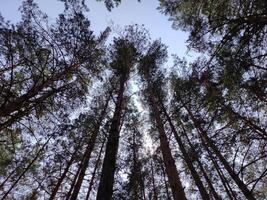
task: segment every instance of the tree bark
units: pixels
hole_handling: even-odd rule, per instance
[[[143,174],[140,174],[141,177],[139,178],[141,178],[140,183],[142,194],[142,196],[143,200],[147,200],[146,199],[145,187],[144,176]]]
[[[10,178],[15,174],[19,167],[17,167],[13,169],[5,179],[0,185],[0,190],[3,188],[5,184],[9,179]]]
[[[226,178],[224,174],[220,168],[217,162],[214,158],[212,154],[209,150],[208,148],[207,148],[209,155],[215,168],[215,169],[217,172],[220,178],[222,183],[229,198],[230,199],[232,200],[236,200],[236,196],[232,190],[232,189]]]
[[[171,200],[171,198],[169,192],[168,186],[166,178],[166,173],[161,159],[160,161],[160,165],[161,169],[164,182],[166,192],[167,198],[167,200]]]
[[[133,196],[132,195],[133,200],[137,200],[141,199],[138,197],[142,196],[142,180],[141,173],[142,175],[140,162],[138,156],[138,148],[139,148],[136,143],[136,134],[134,131],[133,136],[133,143],[131,147],[131,148],[133,155],[133,163],[131,171],[132,188]]]

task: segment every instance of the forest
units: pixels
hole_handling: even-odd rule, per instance
[[[152,39],[146,25],[130,24],[114,35],[112,27],[107,27],[98,35],[92,30],[90,19],[86,13],[90,11],[90,4],[85,0],[60,0],[65,10],[52,21],[34,0],[23,0],[19,9],[20,21],[12,23],[0,14],[0,200],[154,200],[267,200],[267,0],[158,0],[159,4],[158,11],[172,23],[172,29],[188,32],[187,45],[188,51],[198,52],[193,60],[186,60],[183,55],[175,55],[173,66],[166,64],[170,58],[167,45],[160,39]],[[125,1],[139,1],[135,0],[89,0],[105,5],[108,11],[113,12]]]

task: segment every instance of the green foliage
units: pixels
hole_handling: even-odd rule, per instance
[[[17,25],[12,25],[6,22],[2,19],[1,24],[0,43],[1,69],[0,82],[1,80],[0,89],[1,93],[0,100],[0,119],[1,125],[0,132],[4,128],[20,122],[23,118],[35,115],[39,119],[50,112],[54,112],[63,108],[66,101],[70,106],[77,107],[80,103],[85,101],[85,96],[91,83],[91,79],[99,74],[103,69],[105,51],[103,43],[107,37],[109,29],[106,30],[97,38],[90,29],[90,22],[84,15],[82,11],[65,10],[58,18],[56,24],[50,24],[47,19],[47,16],[39,10],[37,4],[32,1],[24,1],[21,10],[22,19]],[[74,1],[68,3],[74,6],[78,3]]]
[[[108,10],[111,11],[113,8],[118,6],[121,2],[121,0],[96,0],[99,1],[104,1],[105,4]],[[141,0],[138,0],[139,3]]]

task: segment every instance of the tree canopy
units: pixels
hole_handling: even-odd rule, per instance
[[[61,0],[64,9],[53,22],[33,0],[24,0],[20,8],[21,20],[17,23],[12,23],[0,15],[0,199],[61,199],[74,200],[78,199],[117,200],[155,200],[159,199],[174,200],[226,200],[263,200],[267,198],[267,49],[267,2],[262,0],[224,1],[160,0],[158,10],[172,21],[174,29],[180,29],[188,33],[188,51],[196,51],[198,56],[189,62],[181,55],[174,56],[174,66],[167,64],[169,58],[168,47],[159,39],[152,40],[145,26],[136,24],[124,27],[119,33],[108,27],[97,35],[92,28],[87,13],[91,8],[86,0]],[[96,0],[104,4],[111,13],[113,8],[120,5],[121,0]]]

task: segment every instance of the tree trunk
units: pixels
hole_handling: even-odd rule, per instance
[[[84,155],[83,157],[79,164],[78,168],[76,172],[73,180],[71,184],[71,186],[66,196],[66,200],[69,200],[71,196],[73,190],[76,182],[78,178],[79,174],[81,170],[82,164],[84,159]]]
[[[133,154],[133,165],[131,170],[131,174],[133,183],[133,190],[132,188],[133,194],[133,200],[139,200],[139,194],[142,194],[141,187],[142,182],[141,178],[141,174],[140,163],[138,157],[138,145],[137,147],[135,136],[136,136],[134,132],[133,134],[133,143],[131,147]]]
[[[221,171],[219,166],[217,162],[215,161],[211,152],[204,141],[203,138],[201,138],[202,144],[205,150],[207,151],[210,158],[219,176],[225,189],[226,193],[228,196],[230,200],[233,200],[233,193],[231,189],[232,188],[227,186],[229,186],[227,181],[226,180],[226,179]],[[197,156],[197,161],[201,169],[203,174],[206,179],[213,194],[215,199],[217,200],[217,199],[221,200],[221,197],[219,197],[212,184],[206,172],[206,171],[202,165],[202,164],[198,158]],[[195,153],[194,148],[190,140],[185,132],[185,127],[184,129],[183,124],[181,124],[184,132],[185,137],[186,136],[188,143]]]
[[[217,162],[213,157],[210,151],[208,152],[214,166],[220,178],[222,183],[229,198],[229,199],[234,200],[236,200],[236,196],[233,192],[232,189],[222,171],[219,166]]]
[[[125,85],[127,80],[128,74],[123,73],[120,79],[120,83],[117,100],[115,108],[115,110],[110,127],[108,139],[106,147],[105,154],[100,181],[98,188],[96,200],[111,200],[113,192],[114,177],[116,166],[116,160],[119,144],[119,137],[122,114],[123,106],[124,95]]]
[[[200,170],[202,173],[206,181],[207,182],[211,192],[216,200],[222,200],[222,199],[218,194],[215,189],[211,181],[206,172],[206,171],[203,166],[198,156],[196,156],[196,160],[200,168]],[[197,155],[197,153],[194,148],[188,137],[188,135],[187,135],[183,126],[183,124],[181,124],[183,128],[184,134],[191,149],[192,150],[194,155]]]
[[[153,200],[157,200],[158,198],[157,190],[156,186],[155,181],[154,169],[152,159],[150,163],[151,167],[151,174],[152,172],[151,176],[152,174],[151,178],[152,176],[152,181],[153,193],[152,198]]]
[[[190,157],[189,156],[188,152],[186,150],[181,138],[180,139],[179,135],[176,130],[173,123],[162,102],[160,102],[162,110],[165,115],[173,133],[181,151],[184,159],[189,169],[197,187],[198,187],[200,194],[203,200],[208,200],[210,199],[209,195],[206,190],[197,171],[196,170]]]
[[[74,187],[73,192],[70,198],[70,200],[76,200],[78,196],[82,183],[83,182],[86,170],[89,164],[89,161],[91,157],[91,154],[95,145],[98,134],[103,120],[105,116],[108,105],[111,95],[110,95],[107,100],[102,111],[100,115],[100,117],[96,124],[96,126],[92,134],[85,151],[84,156],[84,157],[79,175],[76,183]]]
[[[166,171],[172,192],[174,200],[186,200],[186,196],[177,171],[174,158],[172,157],[171,150],[169,146],[169,144],[164,128],[162,121],[160,117],[160,113],[155,100],[154,97],[153,92],[150,92],[150,96],[149,96],[151,103],[153,113],[155,117],[155,120],[158,131],[159,132],[160,146],[162,152],[164,165],[165,165]]]
[[[164,182],[166,192],[167,198],[167,200],[171,200],[171,198],[169,192],[168,186],[166,178],[166,173],[161,159],[160,161],[160,165],[161,169]]]
[[[13,169],[5,179],[0,185],[0,191],[1,191],[5,184],[9,179],[10,178],[16,173],[19,167],[17,167]]]
[[[142,196],[143,200],[147,200],[146,199],[145,187],[144,176],[143,174],[140,174],[141,178],[140,176],[141,180],[139,181],[141,181],[140,186],[141,186]]]
[[[98,157],[96,161],[94,169],[92,175],[89,185],[86,197],[86,198],[84,199],[89,200],[90,195],[94,182],[97,170],[98,169],[101,158],[101,157],[103,150],[105,142],[104,140],[103,142],[100,149]]]
[[[70,159],[67,163],[67,165],[64,171],[58,180],[58,181],[55,187],[52,192],[51,196],[50,196],[49,200],[53,200],[55,197],[58,191],[58,190],[66,176],[67,172],[68,174],[69,169],[73,163],[73,162],[75,159],[76,154],[78,150],[78,147],[72,155]]]
[[[251,191],[248,189],[246,184],[239,178],[238,174],[236,174],[227,161],[223,156],[220,151],[214,143],[211,138],[209,138],[206,132],[207,131],[204,131],[195,118],[193,114],[189,108],[183,103],[182,103],[184,108],[186,109],[195,127],[196,127],[200,134],[200,137],[203,137],[205,141],[206,141],[208,145],[213,151],[225,168],[229,174],[235,182],[244,195],[248,200],[256,200]]]

